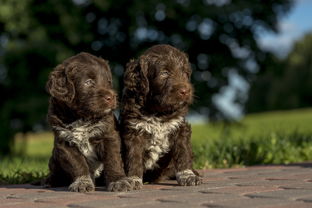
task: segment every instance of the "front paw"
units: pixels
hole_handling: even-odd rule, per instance
[[[128,180],[131,184],[133,188],[133,190],[138,190],[142,189],[143,185],[143,180],[137,176],[130,176],[132,177],[128,177]]]
[[[76,192],[87,192],[94,191],[94,188],[95,190],[94,184],[90,176],[80,176],[82,177],[78,177],[69,187],[69,191]]]
[[[176,174],[176,178],[179,185],[184,186],[193,186],[200,185],[202,182],[202,178],[194,174],[192,170],[188,169],[177,173]]]
[[[133,190],[133,185],[134,187],[133,183],[134,184],[132,180],[131,181],[128,177],[124,177],[126,178],[123,178],[114,182],[110,182],[107,188],[108,191],[115,192],[124,192]]]

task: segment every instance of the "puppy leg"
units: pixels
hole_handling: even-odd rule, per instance
[[[123,167],[123,165],[120,150],[120,139],[118,135],[117,137],[117,132],[114,137],[110,138],[106,138],[103,142],[100,148],[100,153],[104,166],[104,171],[105,179],[108,191],[114,191],[112,192],[121,191],[128,191],[133,190],[133,189],[135,185],[135,179],[126,177]]]
[[[60,166],[58,161],[56,160],[54,154],[53,157],[50,158],[49,163],[49,168],[50,172],[47,178],[43,179],[40,184],[41,185],[47,187],[56,187],[69,186],[71,182],[71,179],[70,175],[65,172]]]
[[[60,144],[56,144],[53,152],[53,156],[55,160],[56,160],[58,164],[70,177],[72,181],[72,182],[69,186],[69,191],[78,192],[86,192],[93,191],[95,187],[93,182],[90,176],[88,165],[84,157],[79,151],[76,147],[65,145],[67,144],[64,143]]]
[[[176,174],[176,179],[179,185],[184,186],[192,186],[199,185],[202,183],[202,179],[200,176],[196,175],[192,169],[192,151],[190,139],[191,137],[191,129],[189,125],[190,124],[186,124],[181,127],[179,132],[176,138],[176,140],[175,144],[173,148],[173,159],[175,164]]]
[[[123,139],[125,150],[124,160],[126,173],[130,178],[132,178],[135,183],[134,188],[136,190],[141,189],[143,185],[143,173],[144,169],[143,164],[143,151],[144,141],[141,137],[141,136],[134,134],[129,134],[125,133],[123,136]]]

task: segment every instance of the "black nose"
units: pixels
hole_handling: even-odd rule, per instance
[[[185,95],[189,94],[189,92],[190,90],[186,88],[182,88],[179,90],[179,94],[183,96],[187,96]]]
[[[107,103],[109,103],[113,100],[113,96],[111,95],[106,95],[104,98]]]

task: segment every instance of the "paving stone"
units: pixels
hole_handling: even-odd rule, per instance
[[[303,196],[312,196],[311,190],[297,189],[287,189],[283,190],[278,190],[274,191],[257,193],[244,195],[250,198],[264,198],[262,199],[271,198],[282,199],[295,200]]]
[[[310,183],[304,182],[304,181],[299,183],[293,184],[287,184],[279,186],[279,188],[286,189],[299,189],[308,190],[312,190],[312,184]]]
[[[142,198],[119,198],[115,200],[98,200],[88,201],[80,203],[76,203],[74,202],[67,205],[68,207],[73,208],[88,208],[107,207],[126,207],[129,205],[134,205],[132,206],[141,205],[145,205],[147,206],[152,203],[156,203],[155,202],[154,200],[150,201],[147,200]]]
[[[159,200],[161,201],[156,201],[152,203],[137,205],[134,206],[132,205],[125,206],[128,208],[192,208],[199,207],[201,206],[197,206],[184,203],[179,203],[172,201],[163,201]]]
[[[27,184],[21,185],[14,185],[0,186],[0,208],[96,208],[109,207],[116,208],[120,207],[135,208],[152,207],[188,208],[192,207],[229,208],[248,208],[252,207],[271,208],[291,208],[289,207],[301,208],[312,207],[312,162],[300,164],[286,165],[259,166],[242,168],[202,170],[198,171],[203,175],[203,184],[199,186],[189,187],[185,187],[179,186],[175,180],[165,181],[161,183],[144,185],[142,190],[127,192],[115,193],[106,191],[105,187],[97,187],[96,191],[88,193],[76,193],[68,192],[66,187],[53,189],[45,189],[39,186],[32,186]]]
[[[312,193],[309,195],[307,195],[303,197],[302,196],[297,198],[296,200],[298,201],[302,201],[306,203],[310,203],[309,204],[312,208]]]
[[[202,206],[210,208],[216,207],[216,208],[220,207],[229,208],[259,208],[261,207],[262,208],[270,206],[274,207],[286,204],[297,204],[297,202],[289,202],[285,203],[285,200],[273,198],[271,199],[262,199],[258,198],[254,199],[243,198],[239,198],[239,199],[223,201],[219,202],[212,203],[208,203],[202,204]]]
[[[217,193],[230,193],[234,194],[243,195],[254,193],[271,192],[271,191],[284,190],[282,189],[277,187],[267,186],[238,186],[234,187],[229,187],[219,188],[211,190],[212,192]]]
[[[176,196],[169,196],[165,198],[161,198],[157,200],[165,201],[178,202],[184,204],[188,204],[190,208],[191,207],[196,206],[200,206],[203,204],[207,203],[224,201],[236,199],[240,198],[241,197],[233,194],[223,193],[222,193],[204,192],[204,191],[200,193],[202,194],[192,194],[186,195],[182,197]]]
[[[293,184],[297,184],[298,182],[297,180],[287,179],[282,179],[266,178],[268,179],[250,180],[245,180],[243,179],[237,180],[235,184],[239,186],[259,186],[263,185],[274,186],[280,186]]]
[[[263,208],[311,208],[311,204],[304,203],[300,202],[290,202],[292,203],[287,202],[284,204],[277,205],[271,206],[266,206]]]

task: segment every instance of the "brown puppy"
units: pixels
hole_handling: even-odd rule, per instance
[[[95,187],[95,177],[102,184],[106,183],[109,191],[125,191],[133,189],[134,181],[126,177],[123,169],[120,150],[120,138],[116,128],[115,118],[112,111],[116,106],[116,94],[112,88],[112,77],[110,69],[106,61],[87,53],[81,53],[77,55],[69,58],[59,65],[51,72],[46,86],[47,90],[51,96],[48,114],[48,121],[53,130],[55,138],[53,151],[49,163],[50,174],[45,181],[46,186],[69,186],[69,191],[82,192],[93,191]]]
[[[167,45],[157,45],[150,48],[136,60],[133,60],[128,63],[124,76],[124,89],[122,101],[121,122],[121,134],[125,152],[124,157],[125,166],[127,175],[133,177],[140,177],[142,186],[142,179],[144,176],[144,181],[152,182],[156,182],[165,178],[176,176],[177,181],[181,186],[199,185],[202,180],[192,168],[192,152],[190,140],[191,136],[191,127],[185,120],[185,116],[188,111],[188,106],[192,103],[193,89],[190,82],[191,68],[186,54],[171,46]]]

